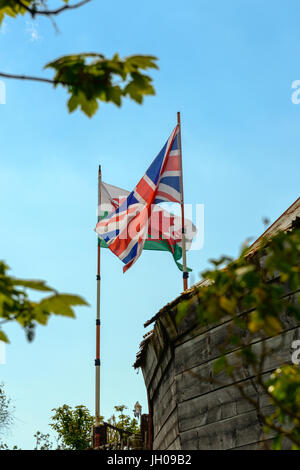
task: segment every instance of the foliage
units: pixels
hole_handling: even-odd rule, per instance
[[[53,430],[57,432],[59,448],[62,449],[77,450],[88,449],[91,445],[91,431],[94,424],[94,418],[86,407],[82,405],[76,406],[74,409],[66,404],[58,408],[54,409],[55,413],[52,417],[52,422],[50,425]],[[139,432],[138,423],[136,419],[131,419],[130,416],[125,414],[124,410],[128,408],[124,405],[114,406],[114,408],[118,415],[113,414],[107,421],[110,424],[131,433],[135,433]],[[49,434],[44,434],[37,432],[35,436],[37,439],[37,444],[36,448],[41,449],[41,441],[46,445],[52,446],[49,440]],[[108,443],[112,444],[119,442],[119,432],[107,427],[108,439]],[[102,423],[104,418],[100,417]]]
[[[0,382],[0,436],[13,422],[13,414],[14,410],[11,403],[11,399],[6,395],[4,388],[4,384]]]
[[[124,430],[133,434],[137,433],[139,432],[139,428],[137,420],[135,418],[131,419],[129,415],[124,414],[124,410],[128,408],[124,405],[114,406],[115,411],[119,414],[116,417],[114,413],[108,420],[108,423],[114,426]],[[118,432],[112,429],[108,428],[108,436],[107,440],[109,444],[113,443],[118,442],[119,434]]]
[[[34,450],[51,450],[52,448],[52,443],[50,440],[50,436],[47,432],[47,434],[42,433],[39,431],[38,430],[34,436],[36,439],[36,444]]]
[[[49,10],[47,0],[0,0],[0,26],[5,16],[6,15],[15,18],[19,15],[24,15],[29,12],[33,18],[37,15],[41,14],[49,16],[55,14],[59,13],[68,9],[75,8],[89,2],[91,0],[86,0],[82,1],[77,4],[70,5],[68,0],[61,0],[65,6],[59,8],[55,10]]]
[[[4,18],[6,14],[7,15],[11,17],[15,17],[19,14],[23,15],[27,12],[26,7],[16,1],[12,0],[0,0],[0,26]],[[31,2],[27,0],[23,0],[24,5],[29,6],[33,1]]]
[[[87,303],[82,297],[75,295],[59,293],[53,288],[47,285],[45,281],[37,280],[29,280],[19,279],[9,276],[7,272],[9,268],[4,262],[0,261],[0,340],[8,343],[8,339],[1,326],[6,323],[16,320],[25,331],[28,340],[31,341],[34,336],[34,331],[37,324],[46,325],[50,315],[60,315],[75,318],[73,307],[77,305],[85,306]],[[27,288],[39,292],[46,292],[51,294],[47,297],[43,297],[40,301],[33,301],[28,297]]]
[[[7,444],[0,443],[0,450],[22,450],[15,445],[10,449],[9,448]]]
[[[45,68],[53,68],[56,73],[54,79],[54,86],[61,84],[67,89],[71,96],[68,102],[68,108],[71,113],[79,107],[86,115],[90,117],[95,113],[98,108],[98,101],[111,102],[120,107],[122,103],[122,98],[128,96],[139,104],[143,102],[144,95],[151,95],[155,94],[152,84],[152,79],[140,71],[149,68],[157,68],[155,62],[156,58],[152,56],[131,56],[122,60],[116,53],[111,60],[106,58],[101,54],[93,54],[81,54],[62,57],[46,65]],[[119,83],[114,82],[115,77],[119,78]],[[119,85],[123,83],[123,88]]]
[[[268,390],[271,400],[275,407],[275,412],[266,418],[265,432],[271,431],[275,423],[279,423],[276,436],[274,440],[273,449],[281,449],[282,441],[283,437],[288,437],[293,443],[292,449],[296,450],[300,450],[300,375],[299,368],[295,365],[283,365],[282,367],[277,369],[271,376],[267,383]]]
[[[58,441],[63,449],[76,450],[83,450],[89,448],[91,443],[91,431],[94,420],[89,411],[85,406],[81,405],[76,406],[74,409],[73,408],[65,404],[59,408],[53,409],[55,413],[52,417],[52,423],[49,425],[58,433]]]
[[[55,86],[60,85],[65,87],[70,96],[68,102],[69,113],[79,108],[90,118],[97,110],[100,102],[113,103],[119,107],[122,105],[122,98],[128,97],[140,105],[143,101],[144,96],[156,94],[152,85],[152,78],[142,72],[147,69],[157,69],[156,57],[147,55],[135,55],[121,59],[117,53],[110,60],[100,53],[82,53],[62,57],[49,63],[44,67],[54,69],[55,74],[53,79],[1,73],[0,75],[7,78],[24,79],[51,83]],[[83,5],[90,0],[85,0],[76,4],[69,4],[67,0],[62,0],[67,6],[54,10],[49,10],[47,0],[22,0],[18,1],[8,0],[0,0],[0,27],[5,15],[13,17],[30,13],[32,17],[43,14],[52,18],[53,14]]]
[[[214,364],[213,377],[198,376],[200,380],[214,382],[221,386],[231,380],[239,390],[243,397],[249,401],[256,410],[260,419],[265,425],[265,432],[271,431],[274,438],[274,448],[281,449],[283,437],[289,441],[294,449],[300,449],[300,368],[290,364],[283,364],[268,379],[265,374],[267,361],[275,356],[284,344],[284,335],[279,335],[284,331],[286,318],[295,325],[299,325],[300,317],[300,228],[288,233],[280,232],[271,239],[264,239],[255,255],[245,247],[236,261],[224,256],[218,260],[212,260],[214,268],[203,273],[206,285],[197,290],[198,303],[196,308],[199,321],[204,327],[222,321],[225,329],[225,338],[219,349],[219,357]],[[260,393],[266,393],[275,411],[271,414],[261,409],[260,400],[250,395],[242,378],[242,373],[246,369],[248,377],[252,377]],[[177,317],[179,321],[195,308],[192,299],[183,303]],[[279,337],[274,341],[269,341],[274,336]],[[226,267],[221,269],[224,262],[228,263]]]

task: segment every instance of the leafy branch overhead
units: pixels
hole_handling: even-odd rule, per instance
[[[55,73],[54,78],[49,78],[0,72],[0,77],[34,81],[53,84],[55,86],[62,85],[69,92],[68,108],[71,113],[79,107],[88,117],[92,117],[99,107],[99,102],[113,103],[121,107],[123,98],[128,97],[141,105],[146,95],[154,95],[155,91],[152,82],[152,78],[143,71],[150,69],[158,69],[156,57],[148,55],[135,55],[123,58],[116,54],[110,59],[101,54],[95,53],[81,53],[62,57],[47,64],[46,69],[54,69]],[[5,15],[15,17],[20,14],[30,13],[34,17],[38,15],[46,15],[50,17],[69,9],[76,9],[91,0],[85,0],[72,5],[66,0],[62,0],[65,5],[56,9],[49,9],[47,0],[21,0],[17,1],[7,0],[0,0],[0,27]]]
[[[158,68],[155,62],[156,58],[152,56],[135,55],[122,59],[116,53],[111,60],[100,54],[91,53],[66,56],[60,58],[46,65],[46,68],[53,68],[56,72],[53,82],[55,87],[59,84],[65,87],[71,96],[68,102],[69,111],[72,112],[78,107],[87,115],[91,117],[98,108],[98,101],[111,102],[120,107],[122,103],[122,98],[128,96],[141,105],[144,95],[151,95],[156,94],[152,85],[152,79],[141,71],[150,68]]]
[[[23,15],[29,12],[33,18],[37,15],[44,15],[48,16],[57,15],[67,10],[70,10],[78,8],[90,2],[92,0],[82,0],[77,3],[69,4],[69,0],[62,0],[64,5],[58,8],[54,9],[49,9],[47,4],[47,0],[0,0],[0,26],[5,16],[5,15],[16,18],[19,15]]]
[[[2,325],[12,321],[17,321],[25,331],[28,340],[31,341],[34,335],[34,330],[37,324],[46,325],[51,314],[75,318],[73,306],[88,306],[87,302],[81,297],[76,295],[58,293],[55,289],[47,285],[45,281],[37,280],[28,280],[18,279],[11,277],[7,274],[8,267],[4,262],[0,261],[0,340],[8,343],[8,339],[2,328]],[[38,301],[31,300],[28,295],[27,289],[50,294]]]
[[[59,85],[65,87],[70,95],[68,102],[68,108],[71,113],[79,107],[87,116],[92,117],[99,107],[99,101],[110,102],[120,107],[124,97],[128,97],[141,105],[145,95],[154,95],[155,91],[152,85],[152,78],[140,71],[150,68],[159,68],[155,62],[157,59],[153,56],[138,55],[132,56],[122,59],[116,53],[111,60],[106,58],[103,55],[94,53],[87,53],[62,57],[46,65],[45,68],[51,68],[55,70],[55,75],[53,79],[21,75],[11,74],[0,72],[0,77],[35,81],[53,84],[55,87]]]

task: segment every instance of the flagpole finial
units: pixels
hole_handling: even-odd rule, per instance
[[[177,115],[177,121],[179,125],[180,123],[180,113],[178,110]]]

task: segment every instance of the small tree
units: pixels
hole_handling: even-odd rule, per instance
[[[50,425],[54,431],[58,434],[58,449],[81,450],[91,448],[91,431],[95,421],[89,410],[85,406],[81,405],[77,406],[74,409],[66,404],[53,410],[55,413],[52,417],[52,422]],[[139,429],[137,420],[132,418],[123,411],[128,408],[124,405],[114,406],[114,408],[118,415],[113,414],[107,422],[116,427],[131,433],[137,433]],[[38,431],[35,435],[36,441],[36,449],[41,450],[50,449],[52,445],[50,442],[50,438],[49,434],[43,434]],[[107,427],[107,433],[108,443],[112,444],[119,442],[119,432]],[[99,417],[103,421],[103,417]]]
[[[136,419],[132,418],[128,415],[124,414],[124,410],[129,408],[124,405],[114,406],[115,412],[119,413],[116,417],[114,413],[108,420],[108,423],[120,429],[122,429],[133,434],[138,433],[139,431],[138,423]],[[112,429],[108,428],[108,443],[110,444],[118,442],[119,433]]]
[[[42,433],[39,431],[38,430],[34,436],[36,439],[36,444],[34,450],[51,450],[52,448],[52,443],[50,440],[50,434],[47,433],[47,434]]]
[[[52,423],[49,425],[58,433],[58,442],[63,449],[76,450],[83,450],[89,448],[91,444],[91,429],[94,422],[94,418],[86,407],[82,405],[77,406],[73,408],[65,404],[59,408],[53,409],[55,413],[52,417]]]
[[[1,435],[2,435],[4,431],[6,431],[13,422],[13,412],[14,410],[11,403],[11,399],[6,395],[4,388],[4,384],[0,382],[0,444],[2,448],[5,448],[5,444],[1,443]]]

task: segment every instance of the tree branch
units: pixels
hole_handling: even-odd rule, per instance
[[[0,72],[0,77],[2,77],[10,79],[14,79],[25,80],[36,81],[45,83],[49,83],[54,85],[58,84],[67,85],[71,85],[73,84],[61,81],[57,81],[50,79],[41,77],[29,76],[24,75],[10,74],[2,72]]]
[[[23,0],[16,0],[16,4],[17,3],[28,11],[33,17],[36,15],[44,15],[48,16],[53,15],[57,15],[63,12],[64,11],[69,10],[76,9],[90,2],[92,0],[83,0],[75,4],[71,5],[65,5],[54,10],[39,10],[28,6],[21,1]]]

